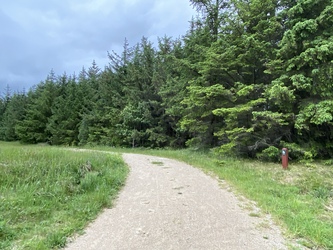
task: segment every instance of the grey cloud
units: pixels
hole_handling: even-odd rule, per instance
[[[142,35],[153,39],[159,36],[169,35],[175,37],[183,35],[189,26],[188,22],[194,13],[187,0],[171,0],[167,1],[151,0],[125,0],[121,1],[99,0],[74,0],[68,1],[46,0],[16,0],[3,3],[0,12],[0,22],[2,26],[0,33],[0,93],[4,90],[7,84],[13,89],[28,88],[44,79],[52,68],[57,74],[61,74],[65,71],[69,74],[80,71],[82,66],[89,67],[94,58],[101,68],[107,63],[107,51],[115,50],[119,52],[126,37],[132,46],[141,40]]]

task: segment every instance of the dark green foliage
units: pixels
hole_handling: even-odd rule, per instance
[[[158,43],[154,45],[145,37],[132,48],[125,39],[123,53],[108,52],[110,63],[102,71],[94,61],[87,71],[83,68],[78,77],[63,75],[57,78],[52,71],[49,77],[26,94],[11,95],[9,89],[0,102],[0,140],[18,140],[31,143],[45,142],[70,145],[96,144],[131,147],[177,147],[214,148],[220,153],[275,161],[277,152],[281,147],[291,146],[291,158],[310,160],[317,158],[331,158],[333,154],[333,103],[332,99],[333,49],[333,3],[328,0],[279,1],[275,0],[209,0],[205,1],[191,0],[191,4],[198,10],[198,16],[191,21],[189,30],[182,39],[173,39],[167,36],[158,39]]]
[[[49,142],[51,136],[50,132],[46,130],[49,120],[52,115],[52,106],[54,101],[58,94],[59,89],[55,81],[56,81],[55,77],[52,72],[51,73],[45,82],[42,82],[33,89],[28,92],[28,101],[26,110],[26,114],[22,120],[18,122],[15,128],[16,133],[21,141],[25,143],[32,143]]]
[[[4,96],[0,95],[0,140],[4,140],[6,139],[5,136],[6,127],[5,124],[7,122],[3,121],[5,120],[5,114],[8,106],[10,102],[11,96],[10,90],[9,86],[7,86],[5,94],[3,95]]]
[[[25,94],[16,93],[12,96],[11,96],[2,117],[2,122],[0,137],[3,140],[10,141],[14,141],[19,139],[18,135],[16,134],[15,127],[19,121],[20,121],[24,118],[25,114],[25,110],[27,103],[27,98]]]
[[[75,79],[69,78],[64,74],[60,79],[60,94],[56,97],[52,106],[52,116],[48,119],[47,130],[51,135],[49,139],[52,144],[57,145],[65,144],[66,145],[78,145],[78,125],[80,121],[81,100],[79,99],[79,95],[78,86],[75,81]]]

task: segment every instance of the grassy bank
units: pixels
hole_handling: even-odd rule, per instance
[[[80,152],[42,146],[23,146],[18,144],[0,142],[0,249],[50,249],[64,246],[67,237],[83,229],[103,208],[111,205],[111,198],[115,196],[123,184],[128,171],[118,154],[109,154],[94,152]]]
[[[187,150],[142,150],[138,149],[134,150],[126,150],[112,149],[118,151],[141,153],[176,159],[186,162],[216,175],[220,178],[226,180],[233,188],[237,192],[256,202],[263,212],[270,213],[274,218],[278,222],[286,229],[287,236],[298,240],[300,244],[313,249],[333,249],[333,166],[327,166],[319,164],[312,164],[307,166],[299,164],[291,164],[289,170],[283,170],[280,164],[263,163],[255,161],[247,161],[230,158],[222,158],[218,159],[211,154]]]

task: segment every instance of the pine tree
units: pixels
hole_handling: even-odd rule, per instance
[[[184,97],[184,93],[186,92],[187,68],[184,64],[185,57],[184,48],[181,39],[172,40],[172,38],[164,36],[166,37],[159,39],[156,64],[156,72],[155,77],[160,82],[160,86],[158,94],[161,96],[161,102],[162,114],[160,122],[160,126],[163,127],[164,134],[166,135],[170,146],[177,147],[184,147],[185,143],[188,138],[188,132],[180,128],[179,123],[183,113],[184,107],[181,103]]]
[[[233,1],[234,13],[238,13],[230,17],[228,31],[222,42],[223,46],[211,47],[219,52],[212,58],[217,62],[221,62],[218,67],[225,71],[224,82],[224,87],[228,89],[230,94],[227,99],[232,100],[226,105],[213,111],[214,114],[224,119],[225,125],[217,134],[222,141],[220,151],[225,152],[231,152],[245,156],[254,156],[259,152],[268,147],[278,145],[281,139],[281,133],[289,133],[281,127],[284,124],[271,123],[268,108],[268,104],[264,94],[266,87],[272,81],[272,77],[266,71],[268,62],[275,59],[275,52],[278,42],[282,39],[283,30],[278,12],[281,7],[278,1],[274,1],[270,0],[264,1],[255,0],[250,2],[241,0]]]
[[[7,85],[6,88],[5,94],[0,96],[0,140],[5,140],[5,130],[6,130],[3,123],[5,118],[4,116],[11,98],[11,91],[9,85]]]
[[[78,97],[78,87],[76,83],[75,77],[69,77],[65,74],[58,79],[59,90],[59,95],[55,99],[52,106],[52,116],[48,119],[47,130],[51,133],[50,140],[54,145],[60,145],[64,144],[69,145],[78,145],[78,125],[80,121],[80,113],[81,101]]]
[[[270,82],[272,78],[266,71],[268,61],[275,58],[274,51],[283,33],[278,14],[279,6],[277,1],[251,1],[235,0],[224,4],[224,9],[219,9],[219,31],[217,39],[208,38],[212,33],[205,33],[207,21],[203,20],[197,30],[192,31],[188,44],[198,41],[211,41],[208,45],[203,42],[192,45],[191,55],[195,49],[196,58],[192,59],[193,55],[186,58],[191,68],[195,74],[189,80],[188,92],[182,102],[186,107],[181,125],[192,133],[193,139],[189,141],[189,145],[205,145],[209,147],[221,145],[220,151],[227,152],[232,152],[243,155],[252,155],[266,147],[269,143],[274,144],[278,138],[271,138],[269,133],[262,128],[255,127],[255,119],[254,114],[267,110],[267,103],[264,97],[265,88]],[[204,7],[211,2],[197,1]],[[269,142],[264,145],[259,142]]]
[[[17,123],[23,120],[25,114],[25,110],[27,102],[27,96],[23,93],[15,93],[15,94],[11,96],[8,102],[5,112],[4,112],[2,121],[1,126],[1,139],[7,141],[13,141],[18,140],[18,137],[15,131],[15,127]]]
[[[213,84],[205,81],[201,71],[202,64],[206,59],[209,47],[215,39],[205,23],[205,20],[198,19],[192,21],[190,30],[184,39],[184,59],[179,61],[183,74],[179,82],[183,86],[180,86],[181,91],[180,98],[180,103],[182,107],[181,112],[181,120],[179,121],[180,129],[187,132],[191,139],[187,141],[187,145],[198,147],[210,147],[216,144],[214,136],[216,125],[220,121],[216,121],[214,115],[212,115],[212,110],[218,107],[211,107],[206,100],[211,97],[202,97],[200,92],[201,87],[204,92],[204,88],[208,87]]]
[[[202,19],[204,22],[204,29],[208,31],[210,34],[209,38],[211,38],[207,41],[216,41],[219,37],[220,32],[221,34],[221,30],[225,23],[227,14],[228,14],[229,0],[190,0],[191,4],[196,8],[199,14],[201,14]]]
[[[126,64],[126,74],[123,80],[123,92],[126,97],[126,104],[120,115],[121,122],[118,126],[118,134],[123,138],[124,144],[135,146],[162,146],[166,144],[168,140],[164,132],[164,128],[160,118],[163,114],[163,109],[161,106],[161,98],[158,93],[162,83],[156,69],[157,55],[155,50],[151,42],[149,42],[147,38],[143,37],[140,43],[135,46],[133,50],[132,59]]]
[[[50,142],[51,133],[46,129],[47,127],[48,121],[52,114],[52,106],[55,99],[58,95],[58,88],[56,84],[56,80],[53,71],[52,71],[44,82],[42,82],[28,92],[27,97],[27,106],[26,113],[23,120],[18,122],[15,128],[16,133],[20,140],[25,143],[29,143]]]
[[[82,97],[81,101],[82,103],[80,114],[80,118],[79,133],[78,137],[81,144],[90,143],[98,143],[99,139],[99,134],[94,132],[94,127],[98,125],[98,118],[94,116],[94,107],[96,103],[99,99],[99,84],[101,71],[94,60],[88,70],[89,71],[82,70],[79,77],[79,93]]]
[[[286,15],[285,25],[287,29],[281,42],[277,55],[277,59],[271,63],[271,71],[276,77],[270,86],[267,90],[266,94],[270,101],[275,114],[283,113],[289,119],[286,119],[289,124],[290,130],[295,131],[299,134],[294,134],[293,140],[288,140],[296,142],[307,148],[311,157],[320,156],[331,157],[333,154],[331,140],[332,138],[333,104],[332,100],[333,44],[332,36],[333,32],[333,1],[325,0],[316,1],[312,0],[303,0],[293,3],[295,4],[285,11]]]
[[[88,126],[89,131],[89,135],[87,139],[88,142],[93,143],[112,146],[117,146],[121,144],[119,137],[116,130],[116,126],[119,122],[119,116],[123,106],[123,101],[124,97],[122,93],[122,86],[120,82],[115,81],[115,77],[113,72],[108,68],[106,67],[103,72],[101,72],[99,80],[98,90],[96,94],[98,97],[93,104],[91,102],[91,111],[84,116],[83,125],[82,129],[84,129],[84,126]]]

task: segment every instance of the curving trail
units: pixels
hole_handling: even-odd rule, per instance
[[[240,207],[251,205],[252,209],[257,209],[250,201],[240,201],[230,192],[225,188],[221,188],[219,181],[205,174],[201,171],[186,164],[173,160],[157,157],[132,154],[123,154],[123,158],[131,170],[125,186],[119,196],[114,208],[105,210],[86,230],[85,234],[77,238],[64,249],[72,250],[77,249],[84,250],[137,249],[158,250],[177,249],[181,250],[192,249],[198,249],[211,250],[215,249],[246,250],[287,249],[286,244],[278,227],[273,224],[267,215],[260,214],[260,217],[250,217],[250,213],[258,213]]]

